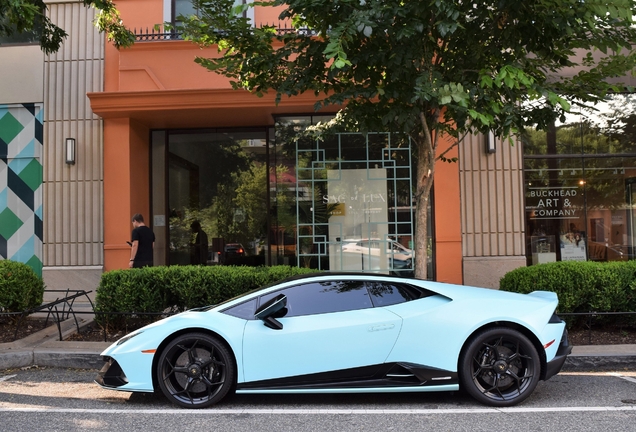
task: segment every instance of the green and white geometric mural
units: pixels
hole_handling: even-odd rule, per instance
[[[9,259],[29,264],[41,277],[42,271],[42,237],[43,233],[42,212],[42,190],[43,174],[42,169],[43,125],[43,112],[41,104],[15,104],[10,105],[0,105],[0,259]]]

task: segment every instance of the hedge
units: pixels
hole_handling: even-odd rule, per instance
[[[527,293],[538,290],[552,291],[557,293],[559,300],[558,313],[606,312],[627,312],[636,311],[636,261],[614,262],[575,262],[569,261],[543,264],[518,268],[506,274],[500,281],[500,290],[523,293]],[[605,317],[599,321],[609,324],[636,323],[636,318],[624,316]],[[578,320],[568,320],[572,322],[582,322],[585,318]]]
[[[35,273],[31,267],[23,263],[10,260],[0,260],[0,312],[5,312],[9,313],[22,312],[40,306],[43,301],[43,297],[45,286],[42,279]]]
[[[109,315],[107,312],[134,313],[146,323],[157,318],[143,313],[158,313],[170,311],[181,311],[203,306],[216,304],[264,285],[272,283],[290,276],[316,272],[316,270],[285,266],[263,267],[231,266],[161,266],[137,269],[115,270],[107,272],[102,275],[96,295],[95,309],[97,313],[97,321],[102,325],[123,326],[130,317],[123,315]]]

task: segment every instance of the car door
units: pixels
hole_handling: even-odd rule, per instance
[[[287,314],[278,320],[284,328],[277,330],[267,327],[259,320],[249,320],[245,328],[243,350],[243,368],[245,381],[250,382],[297,376],[304,376],[332,371],[343,371],[342,375],[355,374],[357,368],[382,364],[395,344],[401,328],[401,317],[383,308],[374,308],[363,281],[342,281],[334,281],[305,283],[260,297],[260,305],[281,293],[287,295]]]

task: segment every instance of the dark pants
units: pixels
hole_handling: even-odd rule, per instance
[[[151,261],[133,261],[133,268],[140,268],[153,266],[153,262]]]

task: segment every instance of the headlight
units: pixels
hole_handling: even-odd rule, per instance
[[[139,332],[132,333],[126,336],[125,336],[117,341],[116,345],[120,345],[126,342],[136,336],[144,332],[142,331],[137,331]]]

